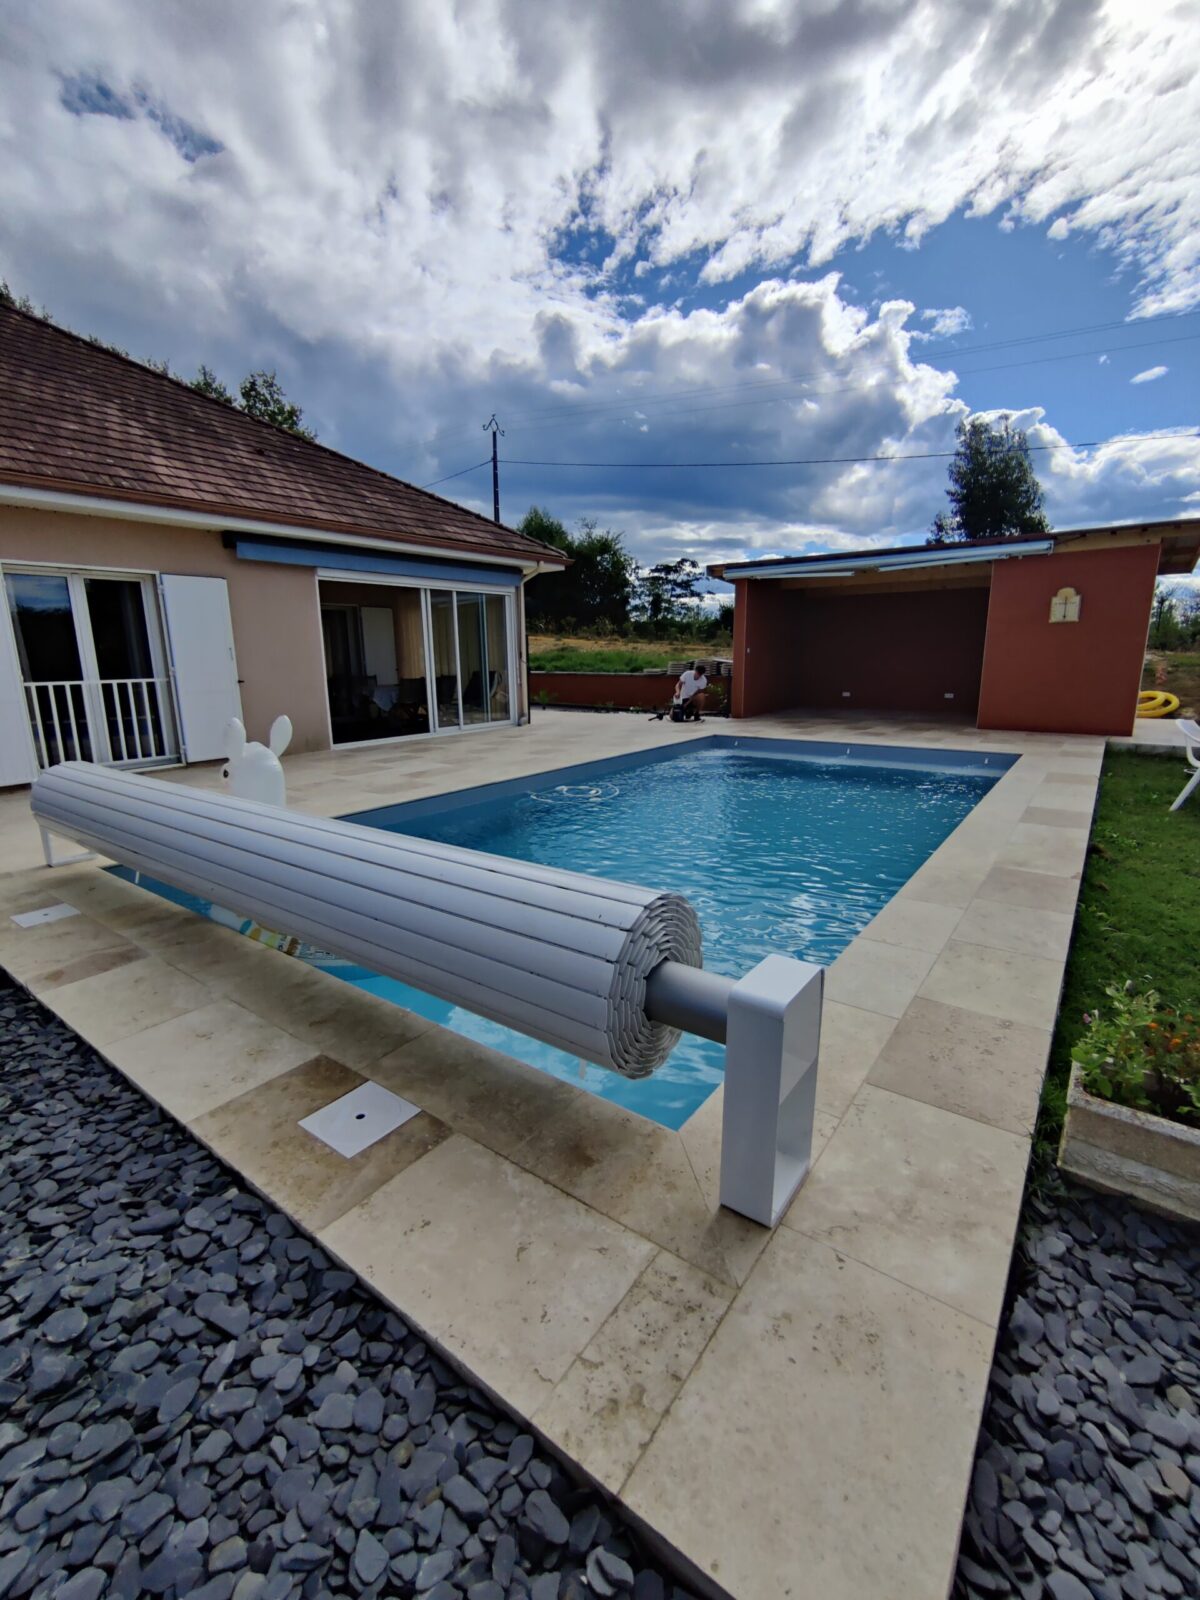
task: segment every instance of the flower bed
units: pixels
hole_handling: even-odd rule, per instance
[[[1071,1051],[1073,1061],[1080,1067],[1082,1082],[1089,1095],[1200,1128],[1200,1026],[1193,1015],[1163,1004],[1154,990],[1140,995],[1128,985],[1124,990],[1111,986],[1106,991],[1112,1002],[1109,1015],[1085,1014],[1086,1029]]]
[[[1086,1028],[1072,1050],[1073,1065],[1058,1163],[1063,1171],[1093,1187],[1130,1196],[1153,1209],[1174,1217],[1200,1222],[1200,1029],[1193,1015],[1163,1005],[1155,992],[1140,993],[1109,987],[1111,1005],[1106,1015],[1085,1015]]]

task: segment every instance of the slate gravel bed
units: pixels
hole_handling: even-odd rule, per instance
[[[1027,1197],[1015,1290],[997,1350],[966,1515],[955,1592],[959,1600],[1020,1596],[1022,1600],[1151,1600],[1200,1596],[1200,1230],[1174,1225],[1124,1202],[1071,1186],[1058,1196]]]
[[[437,1358],[418,1335],[37,1004],[0,974],[0,1596],[93,1600],[104,1596],[244,1600],[416,1594],[431,1600],[586,1600],[590,1596],[687,1600],[600,1498],[575,1484],[522,1427]]]

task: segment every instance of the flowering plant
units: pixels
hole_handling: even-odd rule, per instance
[[[1085,1089],[1100,1098],[1190,1124],[1200,1124],[1200,1024],[1192,1012],[1182,1013],[1162,1003],[1156,991],[1136,992],[1132,983],[1122,988],[1110,985],[1106,991],[1112,1002],[1109,1015],[1085,1014],[1086,1029],[1071,1051],[1073,1060],[1080,1065]]]

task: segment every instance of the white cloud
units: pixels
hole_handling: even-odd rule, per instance
[[[276,365],[327,442],[423,482],[485,455],[480,423],[498,406],[510,458],[598,460],[833,457],[947,452],[964,411],[953,376],[920,363],[919,337],[946,337],[971,325],[962,306],[923,310],[892,300],[865,312],[821,266],[839,247],[886,229],[912,246],[955,209],[1093,239],[1134,270],[1140,311],[1200,305],[1200,141],[1179,136],[1200,114],[1200,80],[1183,67],[1200,49],[1200,12],[1183,2],[1134,7],[1119,0],[994,0],[970,9],[937,0],[812,5],[811,0],[693,0],[684,8],[621,0],[588,9],[545,0],[461,0],[453,7],[285,0],[146,8],[132,0],[44,0],[37,8],[7,5],[0,51],[0,273],[70,322],[191,371],[202,359],[232,379],[254,364]],[[920,536],[942,499],[945,456],[899,464],[589,474],[505,468],[506,514],[536,499],[628,528],[647,558],[689,549],[706,556]],[[1063,520],[1175,507],[1200,488],[1196,446],[1165,442],[1037,458],[1055,515]],[[653,304],[696,278],[722,285],[744,269],[764,281],[718,310]],[[103,86],[129,114],[97,115],[85,86]],[[467,499],[475,479],[445,485]]]
[[[1109,355],[1105,353],[1100,355],[1098,358],[1098,364],[1103,365],[1111,363]]]
[[[1164,365],[1158,365],[1139,372],[1129,380],[1131,384],[1142,384],[1155,381],[1168,374],[1169,368]]]
[[[928,330],[915,332],[912,336],[918,340],[926,340],[951,337],[972,330],[974,325],[970,314],[962,305],[953,307],[925,309],[920,312],[921,319],[929,324]]]

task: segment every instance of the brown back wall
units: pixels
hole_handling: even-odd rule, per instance
[[[977,706],[987,620],[988,594],[984,588],[877,594],[823,595],[814,590],[783,590],[760,580],[744,585],[748,590],[765,589],[769,597],[749,596],[747,638],[753,670],[741,672],[747,684],[739,714],[752,715],[786,707],[869,709],[921,712],[949,711],[973,716]]]

